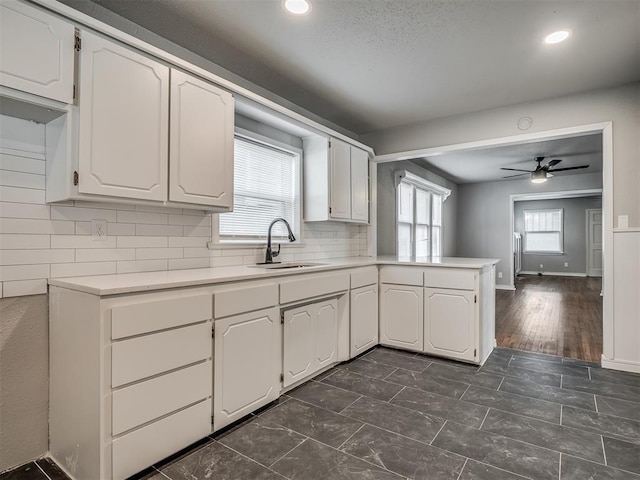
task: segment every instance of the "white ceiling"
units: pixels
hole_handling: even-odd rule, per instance
[[[554,176],[559,176],[602,172],[602,134],[596,134],[568,138],[543,141],[523,144],[453,152],[414,160],[414,162],[458,184],[486,182],[500,180],[518,180],[529,179],[525,176],[504,179],[503,177],[525,172],[507,171],[500,170],[502,167],[529,170],[534,170],[537,164],[534,157],[545,156],[542,166],[554,158],[563,160],[553,168],[567,168],[582,165],[589,165],[589,168],[553,173]]]
[[[299,18],[283,12],[280,0],[92,0],[97,3],[316,114],[359,134],[427,120],[612,86],[640,80],[640,0],[312,0],[312,12]],[[564,43],[548,47],[542,43],[543,36],[559,28],[570,28],[574,35]],[[87,0],[61,0],[79,8]]]

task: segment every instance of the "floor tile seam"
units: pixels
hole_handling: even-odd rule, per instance
[[[496,390],[498,391],[502,391],[500,389],[502,386],[506,378],[503,374],[502,379]]]
[[[154,470],[163,477],[168,479],[169,480],[173,480],[169,476],[160,470],[158,469],[154,466],[152,466],[153,470]]]
[[[356,402],[365,397],[364,395],[360,394],[358,398],[355,399],[355,400],[345,407],[338,412],[335,412],[342,416],[342,412],[356,403]]]
[[[460,480],[460,478],[462,475],[462,474],[468,463],[469,459],[468,457],[465,457],[465,461],[456,479],[456,480]]]
[[[491,407],[488,407],[487,411],[484,416],[480,426],[479,425],[478,430],[482,430],[482,426],[483,426],[485,421],[488,416],[489,412],[491,411]]]
[[[506,393],[514,395],[517,395],[537,400],[545,401],[550,403],[578,408],[589,411],[594,412],[594,410],[585,409],[580,407],[576,407],[567,403],[564,403],[561,401],[550,400],[536,396],[522,393],[517,393],[507,390],[496,390],[502,393]],[[589,396],[588,394],[585,395]],[[558,387],[553,387],[556,388]]]
[[[513,395],[525,399],[532,399],[549,404],[562,406],[564,404],[549,401],[537,398],[504,391],[499,391],[504,394]],[[465,399],[463,401],[462,397],[457,401],[462,401],[476,405],[479,405],[498,410],[504,411],[508,413],[512,413],[511,412],[495,407],[477,403],[474,403],[473,401]],[[487,390],[493,391],[494,390],[486,389]],[[483,386],[478,388],[484,388]],[[536,418],[534,417],[528,417],[531,418]],[[589,411],[588,409],[584,411]],[[553,423],[552,421],[548,423]],[[583,410],[585,409],[580,409]],[[527,415],[522,415],[525,416]]]
[[[562,452],[560,452],[559,461],[559,470],[558,479],[561,480],[562,480]]]
[[[38,461],[33,461],[32,463],[41,471],[48,480],[52,480],[50,476],[43,470],[37,462]]]
[[[394,370],[384,377],[382,380],[387,381],[387,378],[396,372],[396,371],[400,369],[398,367],[394,367],[393,366]],[[390,380],[389,383],[393,383],[394,382],[390,382]]]
[[[606,455],[606,451],[604,443],[604,438],[602,434],[600,436],[604,459],[605,465],[608,465],[607,457]]]
[[[540,370],[533,368],[529,368],[525,366],[519,365],[511,365],[510,363],[509,367],[512,368],[517,368],[528,371],[528,372],[541,373],[572,376],[571,377],[587,379],[587,377],[578,375],[572,375],[571,373],[563,372],[564,373],[555,372],[551,370],[547,371],[548,370]],[[563,367],[566,368],[570,368],[568,367]]]
[[[565,405],[563,406],[583,411],[600,416],[612,417],[618,419],[630,421],[636,423],[640,428],[640,420],[623,416],[606,413],[591,410],[587,410],[579,407],[569,405]],[[640,404],[639,403],[638,408],[640,408]]]
[[[578,389],[565,386],[562,386],[561,389],[577,392],[596,395],[609,399],[622,401],[630,403],[637,404],[640,409],[640,402],[633,401],[626,398],[615,397],[610,395],[606,395],[601,393],[595,393],[591,391],[578,390]]]
[[[400,386],[411,388],[429,393],[434,393],[434,392],[417,387],[414,385],[408,385],[390,380],[383,380],[389,383]],[[451,380],[444,377],[439,377],[446,380],[461,384],[462,385],[467,385],[466,391],[472,384],[455,380]],[[460,397],[453,397],[446,395],[438,394],[455,400],[460,400]],[[429,375],[427,378],[433,381],[434,377]],[[411,372],[409,373],[422,374],[419,372]]]
[[[606,465],[606,469],[607,468],[619,471],[630,474],[633,476],[632,478],[640,480],[640,474],[633,472],[629,470],[626,470],[622,468],[616,467],[610,465]],[[579,457],[572,455],[564,453],[563,455],[578,459],[578,460],[582,460],[596,465],[603,466],[603,465],[588,459],[583,459]]]
[[[360,397],[352,402],[351,404],[343,409],[339,412],[311,403],[309,401],[296,398],[297,397],[292,397],[293,400],[300,402],[305,404],[331,413],[335,415],[342,416],[341,412],[365,396],[360,394]],[[290,427],[287,427],[271,420],[271,422],[293,431]],[[347,390],[349,393],[355,393],[353,392]]]
[[[300,435],[305,437],[302,441],[289,450],[274,461],[270,463],[267,468],[271,469],[276,463],[284,458],[304,443],[309,439],[312,438],[305,435]],[[298,434],[300,433],[298,432],[294,432]]]
[[[255,464],[270,471],[283,478],[288,478],[283,475],[262,464],[250,457],[245,454],[242,453],[227,445],[217,442],[219,444],[225,448],[226,448]],[[301,442],[301,444],[303,443],[305,442]]]
[[[433,443],[438,436],[444,428],[447,423],[450,420],[446,419],[445,420],[438,431],[432,439],[429,444],[431,446],[433,446]],[[442,449],[445,450],[446,452],[446,449]],[[438,448],[437,446],[436,448]]]
[[[403,386],[399,391],[390,398],[390,399],[386,402],[391,404],[394,399],[402,392],[407,388],[408,388],[407,386]]]
[[[367,425],[363,422],[363,424],[354,432],[337,447],[336,448],[338,451],[361,430]]]
[[[477,463],[505,472],[513,475],[524,480],[531,480],[530,478],[514,472],[501,467],[498,467],[482,461],[475,459],[470,458],[470,460],[472,460]]]
[[[346,370],[342,370],[348,373],[353,375],[357,375],[366,379],[372,379],[381,382],[388,383],[394,385],[400,385],[398,384],[384,379],[380,379],[372,377],[356,372]],[[333,376],[335,373],[319,380],[319,382],[330,386],[335,386],[336,388],[340,388],[344,390],[350,391],[353,393],[358,393],[353,391],[345,389],[345,388],[333,385],[329,383],[323,381]],[[306,383],[303,383],[297,387],[300,387]],[[416,373],[418,372],[413,372]],[[310,379],[313,380],[315,379]]]
[[[524,372],[528,374],[532,373],[536,374],[553,375],[560,377],[560,374],[552,373],[540,372],[528,370],[521,369],[520,367],[507,367],[506,369],[507,373],[502,372],[498,373],[494,371],[488,370],[490,371],[483,371],[483,373],[490,373],[495,375],[499,375],[520,380],[524,380],[522,375],[517,375],[518,372],[514,372],[511,370],[511,374],[509,373],[509,369],[514,369],[524,370]],[[545,386],[550,386],[557,387],[559,386],[555,384],[551,385],[547,383],[543,383],[532,380],[527,380],[533,383]]]

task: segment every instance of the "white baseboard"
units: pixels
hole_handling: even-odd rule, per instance
[[[601,361],[601,366],[604,368],[629,372],[636,373],[640,373],[640,362],[620,360],[612,360],[606,359],[602,354]]]
[[[497,285],[495,286],[496,290],[505,290],[514,291],[516,290],[515,286],[511,285]]]
[[[587,273],[580,273],[558,272],[547,272],[525,271],[521,271],[518,275],[538,275],[540,272],[544,276],[558,276],[579,277],[587,277]]]

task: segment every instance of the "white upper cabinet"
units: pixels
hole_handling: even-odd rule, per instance
[[[304,221],[326,221],[330,220],[363,223],[368,223],[369,215],[369,181],[368,168],[369,158],[367,152],[335,138],[312,137],[304,139]]]
[[[79,167],[79,192],[83,193],[148,200],[167,201],[169,110],[169,67],[127,48],[87,32],[83,32],[80,56]]]
[[[71,24],[29,5],[13,0],[0,0],[0,84],[12,88],[65,103],[73,103],[74,49],[74,28]]]
[[[233,205],[233,158],[234,100],[231,94],[212,85],[180,71],[172,69],[171,74],[170,158],[169,201],[203,204],[231,209]]]

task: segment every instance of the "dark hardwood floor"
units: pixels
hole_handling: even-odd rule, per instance
[[[496,295],[496,338],[498,347],[503,347],[574,358],[599,363],[602,352],[602,315],[601,278],[586,277],[533,276],[527,275],[516,277],[516,291],[497,290]]]

